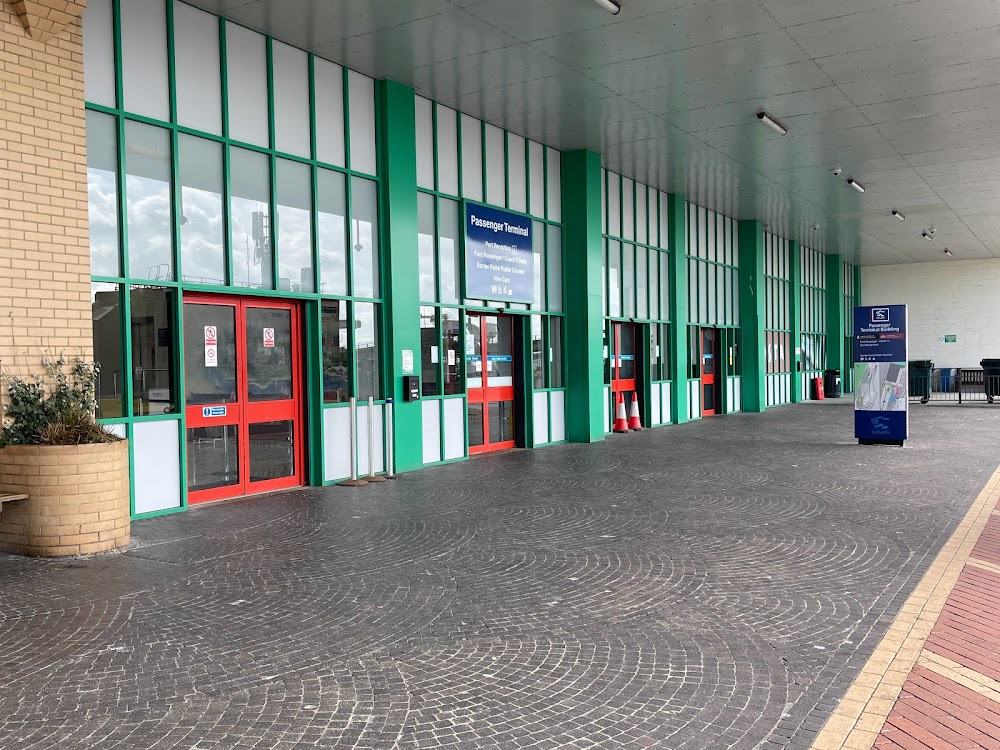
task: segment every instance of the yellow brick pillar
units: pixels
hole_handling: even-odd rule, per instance
[[[89,254],[82,32],[81,19],[87,0],[0,0],[0,241],[0,372],[6,375],[25,375],[38,372],[43,354],[92,357],[92,330],[89,295]]]

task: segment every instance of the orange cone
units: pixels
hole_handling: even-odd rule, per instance
[[[638,405],[637,397],[635,391],[633,391],[630,413],[629,415],[628,428],[633,431],[641,431],[643,428],[641,424],[641,420]]]
[[[626,415],[626,411],[623,394],[619,391],[617,405],[617,412],[613,430],[616,433],[628,433],[629,431],[628,423]]]

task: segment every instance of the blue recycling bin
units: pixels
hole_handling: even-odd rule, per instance
[[[958,379],[958,368],[942,368],[940,372],[940,391],[944,393],[950,393],[956,390]]]

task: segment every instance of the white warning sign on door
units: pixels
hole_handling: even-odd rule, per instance
[[[214,326],[204,326],[205,357],[205,367],[218,367],[218,347],[217,328]]]
[[[275,328],[263,328],[263,346],[267,348],[273,348],[275,345]]]

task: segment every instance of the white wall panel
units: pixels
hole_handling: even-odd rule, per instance
[[[565,391],[551,391],[550,396],[551,434],[550,438],[552,442],[562,441],[566,439],[565,426]]]
[[[166,23],[166,9],[164,0],[129,0],[120,4],[124,108],[131,112],[162,120],[169,120],[168,73]]]
[[[127,439],[127,425],[120,423],[118,424],[106,425],[105,428],[108,432],[117,436],[122,439]]]
[[[532,395],[532,404],[533,436],[535,445],[541,445],[549,442],[548,415],[548,393],[544,391],[540,392],[534,392]]]
[[[689,418],[693,420],[702,418],[701,397],[701,381],[688,381],[689,401]]]
[[[533,141],[528,141],[529,192],[530,212],[532,216],[544,218],[545,212],[545,148],[540,144]]]
[[[494,125],[486,124],[485,129],[486,167],[487,173],[486,186],[487,190],[486,197],[487,203],[502,207],[506,205],[506,186],[505,163],[504,131]]]
[[[419,96],[415,98],[416,134],[416,150],[417,186],[431,190],[436,189],[434,174],[434,152],[433,103],[429,100]]]
[[[507,154],[509,193],[508,207],[512,210],[522,212],[527,212],[527,187],[525,139],[513,133],[507,133]]]
[[[441,402],[437,400],[426,400],[421,402],[422,410],[422,426],[423,464],[435,463],[441,460]]]
[[[548,219],[557,222],[561,222],[561,153],[553,149],[547,147],[547,197]]]
[[[305,52],[274,40],[272,44],[272,54],[275,137],[276,150],[306,158],[311,157],[311,136],[309,98],[308,57]]]
[[[661,415],[663,424],[672,424],[672,384],[669,382],[660,383],[661,403]]]
[[[314,91],[316,126],[317,160],[340,167],[345,166],[345,136],[344,113],[343,68],[320,58],[314,58]]]
[[[438,104],[437,111],[437,148],[438,170],[438,190],[451,195],[458,195],[458,139],[457,134],[458,124],[457,113],[451,109]]]
[[[269,146],[268,101],[265,37],[236,24],[226,22],[226,42],[229,130],[232,139],[264,147]]]
[[[483,201],[483,172],[482,129],[480,121],[467,115],[463,114],[461,118],[462,152],[462,197],[472,200]]]
[[[324,477],[324,481],[335,481],[350,478],[350,450],[348,440],[350,425],[350,408],[327,408],[323,410]]]
[[[134,512],[138,514],[180,507],[181,503],[179,430],[180,422],[176,420],[164,421],[138,422],[134,424],[132,445],[135,501]]]
[[[443,399],[444,410],[445,460],[460,458],[465,456],[465,435],[466,403],[464,398]]]
[[[609,387],[604,387],[603,409],[605,432],[610,432],[612,428],[610,403],[611,395],[611,391]]]
[[[350,153],[352,169],[374,175],[377,171],[376,160],[375,105],[374,80],[354,71],[348,71],[348,88],[350,131]]]
[[[654,383],[651,389],[651,422],[654,426],[662,423],[661,412],[661,393],[659,385],[660,384]]]
[[[116,102],[116,92],[112,8],[112,0],[90,0],[83,14],[83,44],[85,97],[86,101],[114,108]]]
[[[217,17],[182,2],[174,2],[174,33],[177,116],[180,125],[219,135],[222,131],[222,105],[219,21]]]

